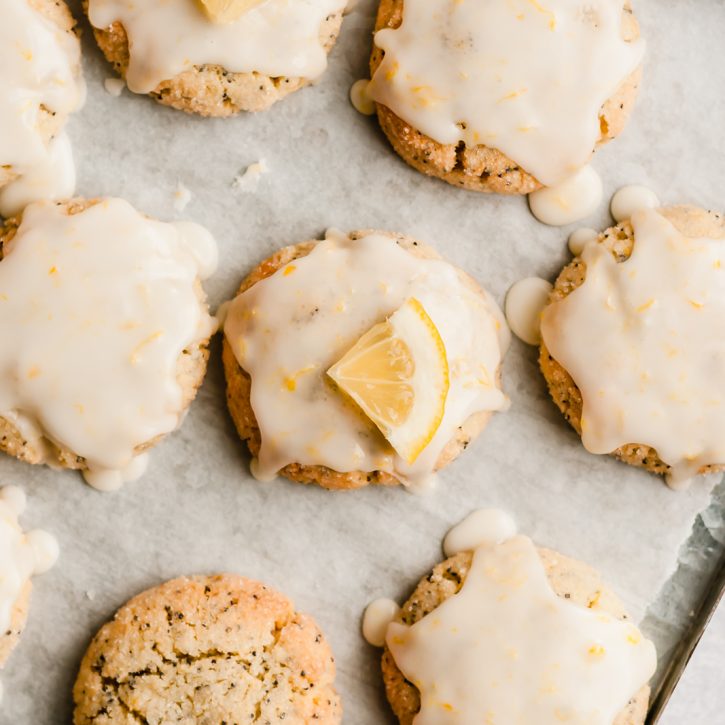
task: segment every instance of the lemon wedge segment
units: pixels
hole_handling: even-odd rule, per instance
[[[263,0],[200,0],[201,5],[209,18],[213,23],[225,24],[233,22],[237,20],[246,12],[263,2]]]
[[[328,374],[341,390],[349,396],[378,428],[396,452],[409,464],[413,463],[432,440],[442,421],[450,383],[448,362],[444,343],[435,325],[420,302],[416,298],[411,298],[386,321],[376,325],[363,335],[347,353],[328,370]]]

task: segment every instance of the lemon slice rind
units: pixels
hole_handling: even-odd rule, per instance
[[[203,10],[211,21],[218,24],[226,24],[234,22],[240,18],[243,14],[260,4],[264,0],[199,0]]]
[[[393,448],[411,466],[433,439],[443,419],[450,382],[448,362],[444,343],[437,328],[421,303],[412,297],[387,320],[371,328],[328,372],[339,388],[346,393],[378,428]]]

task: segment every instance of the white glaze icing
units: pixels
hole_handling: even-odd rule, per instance
[[[509,514],[497,509],[479,509],[468,515],[465,519],[450,530],[443,541],[443,551],[446,556],[450,557],[463,551],[471,551],[481,546],[493,546],[513,537],[517,532],[517,524]]]
[[[109,77],[104,80],[104,88],[108,94],[114,97],[120,97],[126,85],[125,81],[123,79],[114,77]]]
[[[149,462],[149,453],[142,453],[134,456],[126,466],[119,470],[103,468],[92,466],[82,472],[86,482],[95,489],[104,492],[111,492],[120,489],[124,483],[130,483],[139,480],[146,472]]]
[[[166,0],[162,2],[138,2],[134,0],[89,0],[89,18],[96,28],[105,28],[118,21],[124,25],[131,44],[130,62],[126,74],[127,87],[135,93],[149,93],[160,83],[196,66],[218,65],[231,72],[256,72],[273,77],[300,77],[311,79],[319,77],[326,69],[327,55],[319,37],[321,24],[329,15],[344,10],[346,0],[268,0],[244,13],[238,20],[225,24],[211,23],[198,3],[190,0]]]
[[[294,261],[237,297],[228,308],[224,332],[241,366],[252,376],[251,404],[261,431],[261,452],[251,471],[262,480],[270,479],[287,464],[323,465],[338,472],[383,470],[397,476],[403,483],[414,484],[429,480],[442,449],[462,423],[474,412],[503,410],[509,403],[498,386],[497,371],[508,342],[509,332],[495,303],[487,296],[482,297],[462,283],[458,271],[445,261],[417,258],[389,238],[373,234],[356,241],[334,231],[307,256]],[[433,439],[411,466],[395,454],[372,422],[326,379],[326,372],[370,327],[386,319],[410,297],[417,297],[436,326],[446,347],[451,377],[443,420]]]
[[[364,79],[360,79],[353,84],[350,89],[350,100],[354,108],[360,113],[364,115],[373,115],[375,112],[375,104],[369,93],[369,89],[370,81]]]
[[[599,110],[643,60],[644,41],[626,43],[622,37],[623,0],[463,0],[405,0],[402,25],[396,30],[384,29],[375,34],[375,44],[386,53],[372,80],[370,95],[426,135],[443,144],[482,144],[497,148],[548,187],[557,184],[588,163],[600,134]]]
[[[76,174],[71,143],[66,133],[61,131],[48,145],[46,158],[31,167],[21,176],[0,189],[0,215],[7,217],[18,213],[33,201],[44,199],[64,199],[72,196],[76,186]]]
[[[216,265],[216,248],[209,232],[189,222],[166,224],[146,218],[121,199],[106,199],[78,214],[69,216],[56,204],[38,202],[27,207],[15,238],[5,244],[0,270],[0,336],[5,342],[0,350],[0,415],[16,425],[33,446],[45,451],[47,439],[87,459],[89,482],[107,489],[138,473],[144,459],[136,457],[136,448],[177,427],[182,411],[182,391],[177,378],[177,364],[183,350],[205,339],[216,327],[199,295],[198,279],[210,276]]]
[[[576,230],[569,235],[568,242],[568,246],[571,253],[575,256],[580,256],[588,242],[596,241],[599,235],[599,232],[592,228],[585,227]]]
[[[19,517],[25,510],[27,505],[27,498],[23,489],[17,486],[5,486],[0,489],[0,500],[3,504],[14,512]]]
[[[17,177],[0,192],[0,215],[8,216],[19,212],[27,201],[45,197],[59,198],[72,194],[75,178],[70,147],[63,135],[52,145],[45,129],[41,106],[61,118],[79,109],[85,100],[85,87],[81,74],[79,42],[75,35],[62,30],[38,11],[32,8],[28,0],[6,0],[3,5],[0,27],[0,96],[3,100],[0,110],[0,167],[7,167]]]
[[[567,297],[545,308],[542,325],[543,339],[550,353],[570,374],[583,395],[582,439],[587,450],[604,455],[630,442],[654,447],[663,461],[673,467],[671,482],[676,485],[691,478],[701,466],[725,462],[725,441],[721,433],[725,424],[725,240],[686,238],[668,220],[650,208],[632,214],[635,242],[630,259],[619,264],[601,244],[588,244],[581,256],[586,265],[586,281]]]
[[[385,643],[385,638],[388,627],[400,610],[399,604],[390,599],[383,598],[372,601],[366,608],[363,616],[362,629],[363,636],[368,643],[375,647],[382,647]]]
[[[536,218],[543,223],[554,226],[564,226],[581,220],[592,214],[597,208],[601,202],[603,194],[603,187],[601,178],[591,166],[585,166],[559,184],[537,190],[529,195],[529,204],[531,211]]]
[[[9,629],[13,609],[27,583],[32,575],[46,572],[56,563],[59,551],[57,540],[49,533],[39,530],[24,533],[18,522],[18,517],[23,513],[25,506],[25,494],[15,487],[5,487],[0,490],[0,573],[0,631],[4,632]]]
[[[548,281],[537,277],[521,279],[508,290],[505,302],[505,313],[507,322],[512,332],[524,342],[530,345],[538,345],[541,341],[541,314],[548,301],[553,286]]]
[[[611,213],[616,222],[621,222],[631,218],[632,214],[636,211],[647,208],[656,208],[661,205],[657,196],[650,188],[640,185],[629,185],[619,189],[613,196],[611,201],[610,208]]]
[[[393,621],[388,627],[386,642],[399,668],[421,693],[421,709],[414,719],[415,725],[480,724],[593,725],[612,725],[617,714],[656,671],[656,654],[652,643],[644,639],[638,629],[605,613],[581,607],[554,594],[535,547],[527,537],[515,536],[500,543],[477,548],[462,589],[410,627]]]

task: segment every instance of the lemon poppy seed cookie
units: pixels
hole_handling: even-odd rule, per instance
[[[332,231],[324,241],[312,241],[282,249],[255,269],[242,284],[239,293],[227,308],[223,354],[229,409],[238,431],[254,456],[252,472],[263,481],[279,474],[302,483],[316,483],[331,490],[357,488],[371,483],[419,485],[455,458],[484,427],[492,412],[507,407],[508,402],[500,388],[500,363],[508,344],[508,330],[496,305],[469,276],[440,259],[433,250],[409,238],[384,232],[357,232],[347,235]]]
[[[0,217],[17,213],[30,201],[42,198],[64,198],[72,195],[75,184],[75,174],[69,140],[63,130],[70,115],[81,108],[85,98],[85,86],[82,78],[80,43],[74,31],[75,22],[66,4],[60,0],[7,0],[3,6],[3,17],[0,26],[0,91],[3,101],[0,111],[0,121],[3,131],[0,135]]]
[[[725,462],[725,450],[719,432],[725,422],[725,381],[719,361],[725,359],[724,343],[725,295],[721,276],[725,267],[725,222],[722,215],[682,206],[659,209],[642,209],[585,246],[583,253],[561,272],[542,318],[541,368],[555,403],[580,435],[586,448],[593,453],[612,454],[625,462],[666,476],[671,486],[683,486],[697,473],[720,470]]]
[[[474,191],[525,195],[543,186],[556,186],[587,164],[595,148],[619,135],[634,104],[641,75],[640,66],[644,48],[629,0],[600,0],[594,3],[554,1],[540,3],[500,0],[484,3],[464,3],[446,0],[380,0],[367,95],[375,101],[380,125],[397,153],[416,170]]]
[[[162,104],[206,116],[229,116],[242,111],[260,111],[318,78],[325,70],[329,53],[339,33],[345,0],[306,0],[289,4],[286,0],[175,0],[162,3],[128,3],[121,0],[83,0],[100,48],[133,92],[149,94]]]
[[[54,537],[44,531],[36,530],[25,533],[17,520],[26,507],[26,500],[22,489],[12,486],[0,487],[0,569],[3,575],[0,593],[0,668],[4,666],[19,641],[27,620],[32,587],[31,576],[45,572],[53,566],[58,556],[58,544]]]
[[[40,202],[28,206],[20,217],[9,220],[0,230],[0,326],[5,343],[0,351],[0,450],[29,463],[41,463],[81,470],[90,484],[108,490],[142,474],[145,463],[144,451],[178,426],[203,379],[208,356],[208,341],[217,324],[209,314],[201,283],[216,267],[216,245],[207,231],[191,222],[168,224],[149,219],[120,199],[78,200],[62,203]]]
[[[74,689],[74,725],[113,725],[137,720],[152,723],[225,723],[236,725],[250,722],[334,725],[341,722],[342,706],[334,686],[335,670],[333,655],[321,631],[310,617],[296,612],[290,600],[265,585],[233,574],[174,579],[133,598],[97,633],[83,659]]]
[[[460,525],[467,528],[461,549],[437,566],[421,582],[386,628],[382,668],[387,697],[401,725],[410,725],[418,719],[442,724],[476,720],[482,713],[491,722],[515,722],[554,725],[567,720],[602,725],[642,725],[645,721],[649,695],[648,680],[655,671],[656,655],[653,645],[629,621],[621,603],[590,566],[535,545],[525,536],[490,531],[493,511],[485,511],[489,529],[472,536],[470,521]]]

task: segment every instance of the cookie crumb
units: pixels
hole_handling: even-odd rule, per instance
[[[250,165],[240,174],[235,177],[232,183],[232,188],[243,193],[255,193],[258,189],[260,181],[262,175],[268,173],[269,168],[265,159],[262,157],[259,161]]]
[[[178,181],[174,193],[174,200],[173,204],[174,208],[177,212],[183,212],[191,201],[192,197],[192,193],[183,183]]]

